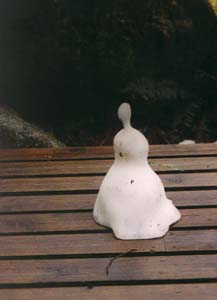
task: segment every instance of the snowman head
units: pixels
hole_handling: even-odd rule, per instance
[[[144,158],[147,158],[149,146],[147,140],[141,132],[132,127],[130,122],[131,118],[131,106],[127,103],[122,103],[118,110],[118,118],[122,121],[124,129],[118,132],[114,138],[113,144],[115,153],[115,157],[117,161],[123,161],[121,162],[128,161],[144,161]]]
[[[118,117],[122,122],[124,128],[128,127],[126,126],[131,126],[130,122],[131,118],[131,108],[129,104],[127,103],[123,103],[119,106],[118,113]]]

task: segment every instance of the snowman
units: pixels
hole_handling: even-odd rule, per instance
[[[170,225],[178,221],[181,217],[180,213],[174,205],[171,200],[167,199],[162,181],[150,166],[147,159],[148,155],[149,145],[147,140],[142,133],[135,129],[131,125],[131,106],[127,103],[122,103],[118,110],[118,116],[123,125],[123,129],[118,132],[114,138],[113,144],[115,155],[115,159],[113,164],[104,178],[95,202],[93,215],[96,222],[104,226],[112,228],[114,234],[117,238],[126,240],[133,239],[150,239],[164,236],[169,229]]]

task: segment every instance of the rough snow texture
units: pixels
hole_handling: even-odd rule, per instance
[[[195,141],[193,140],[184,140],[178,144],[183,145],[188,145],[195,144]]]
[[[4,107],[0,106],[0,148],[14,148],[37,147],[61,147],[65,145],[56,139],[52,135],[47,133],[35,126],[25,121],[15,112],[11,109]]]
[[[115,160],[104,179],[101,185],[94,207],[94,218],[96,222],[104,226],[112,228],[115,236],[120,239],[148,239],[160,237],[166,234],[171,224],[179,220],[181,216],[179,212],[173,204],[171,200],[167,199],[163,185],[160,178],[150,167],[147,159],[149,147],[148,142],[142,133],[132,127],[130,123],[131,110],[129,104],[123,103],[119,108],[118,115],[123,124],[124,128],[115,135],[114,142]]]

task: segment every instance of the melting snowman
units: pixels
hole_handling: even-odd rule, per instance
[[[143,134],[131,126],[131,106],[127,103],[122,103],[118,110],[118,116],[123,124],[123,129],[118,132],[114,138],[114,145],[115,159],[113,164],[104,178],[99,191],[94,207],[94,218],[96,222],[104,226],[112,228],[114,234],[117,238],[126,240],[131,239],[150,239],[164,236],[169,229],[170,225],[178,221],[181,217],[180,213],[173,204],[171,200],[167,199],[162,181],[150,166],[147,159],[149,147],[148,141]]]

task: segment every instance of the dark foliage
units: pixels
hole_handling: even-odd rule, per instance
[[[134,122],[147,136],[151,142],[177,142],[184,138],[190,138],[205,142],[217,139],[216,133],[217,123],[217,110],[216,106],[217,92],[217,18],[206,0],[83,0],[76,1],[66,0],[47,1],[38,1],[40,10],[21,22],[24,29],[28,34],[31,63],[31,82],[32,96],[28,109],[35,121],[39,120],[42,124],[53,129],[54,133],[69,144],[99,144],[110,143],[112,135],[119,127],[115,112],[120,102],[128,101],[132,104],[134,112]]]

